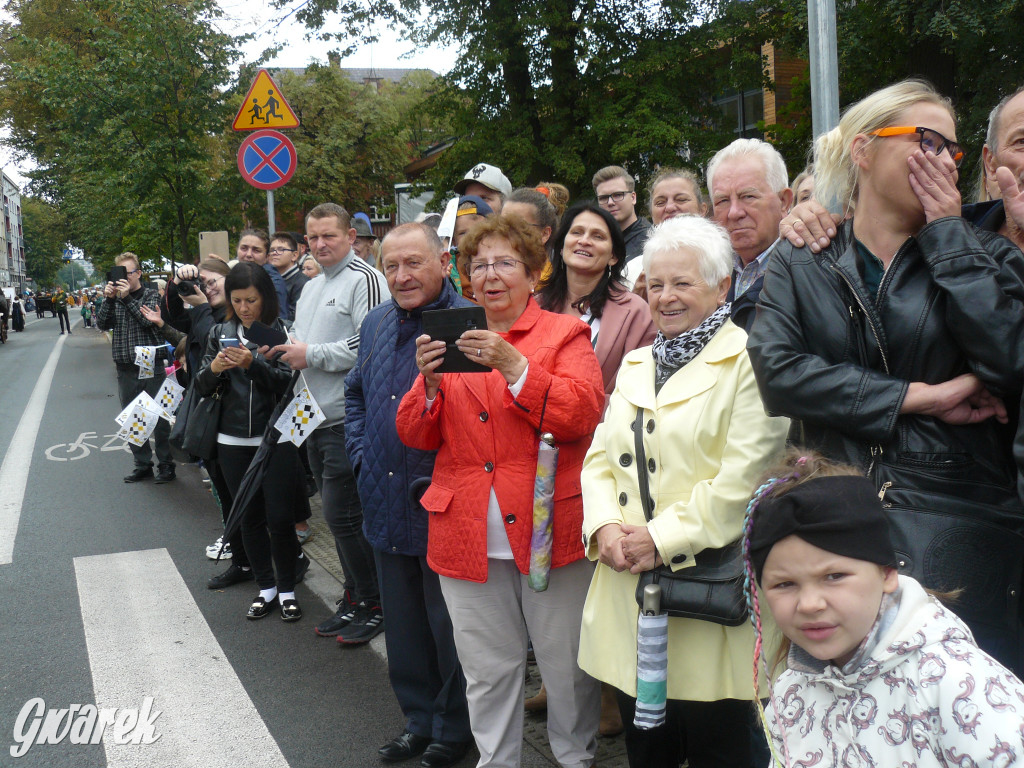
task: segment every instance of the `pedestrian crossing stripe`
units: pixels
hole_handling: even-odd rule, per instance
[[[245,97],[232,124],[232,130],[243,131],[269,129],[294,128],[300,125],[297,115],[292,109],[279,88],[266,69],[260,69]]]

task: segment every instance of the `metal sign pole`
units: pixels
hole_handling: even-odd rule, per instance
[[[835,0],[808,0],[808,20],[813,134],[816,138],[837,126],[839,121],[838,75]],[[833,211],[837,201],[822,201],[822,204]]]
[[[276,232],[274,201],[274,194],[273,190],[267,190],[267,206],[268,228],[268,233],[272,238]]]

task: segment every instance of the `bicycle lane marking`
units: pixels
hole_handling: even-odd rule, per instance
[[[41,372],[0,467],[0,565],[12,564],[14,545],[19,523],[36,440],[57,364],[67,336],[61,336],[52,350]]]

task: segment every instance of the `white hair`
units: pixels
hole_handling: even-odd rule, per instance
[[[766,181],[773,192],[779,193],[788,188],[788,175],[784,159],[776,149],[766,142],[758,139],[741,139],[734,141],[716,153],[708,163],[706,176],[709,193],[714,197],[713,179],[716,171],[721,162],[745,157],[755,157],[760,159],[764,168]]]
[[[652,229],[644,247],[642,257],[643,269],[647,272],[653,259],[661,255],[674,255],[685,249],[694,251],[698,258],[698,272],[708,286],[714,287],[731,274],[733,266],[733,250],[727,230],[715,223],[698,215],[688,214],[669,219]]]

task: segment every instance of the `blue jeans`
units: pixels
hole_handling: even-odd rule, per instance
[[[350,591],[355,601],[379,602],[380,593],[377,580],[374,553],[365,537],[362,527],[362,511],[354,474],[345,446],[343,424],[318,428],[306,441],[310,465],[320,493],[324,518],[335,538],[336,548],[345,576],[344,588]]]

